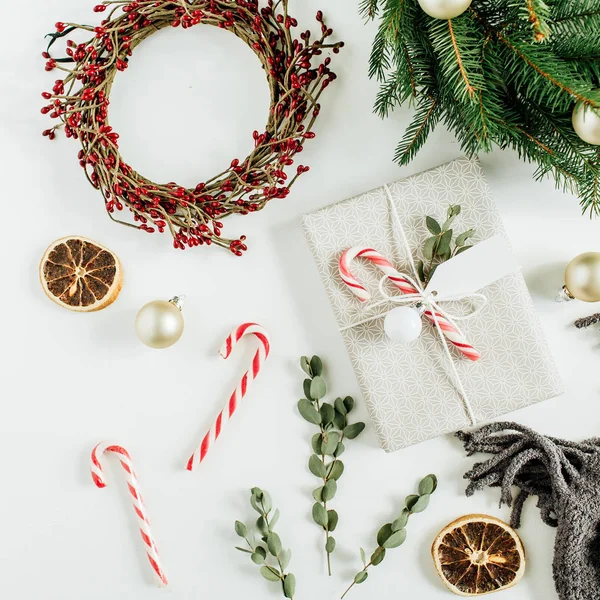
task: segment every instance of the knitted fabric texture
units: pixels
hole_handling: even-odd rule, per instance
[[[555,586],[560,600],[600,600],[600,439],[596,438],[577,443],[542,435],[524,426],[510,422],[497,422],[471,432],[457,432],[457,437],[462,441],[469,456],[479,452],[493,454],[492,458],[476,464],[464,477],[470,481],[466,491],[467,497],[487,486],[501,488],[500,504],[512,506],[511,524],[515,529],[520,526],[523,504],[529,496],[537,496],[542,519],[547,524],[557,528],[553,564]],[[513,499],[512,485],[520,490]]]

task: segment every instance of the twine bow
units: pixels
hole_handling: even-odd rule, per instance
[[[457,295],[443,294],[424,288],[420,282],[419,276],[405,232],[397,212],[389,187],[386,184],[385,189],[392,217],[392,228],[394,240],[398,246],[403,246],[412,272],[410,275],[399,271],[383,256],[371,248],[352,248],[344,252],[340,261],[340,273],[343,280],[358,297],[363,302],[370,299],[368,292],[352,275],[347,266],[352,258],[359,257],[367,258],[378,266],[384,273],[379,282],[379,292],[381,299],[370,303],[365,308],[366,312],[385,304],[412,305],[420,309],[419,312],[431,321],[441,340],[444,351],[453,372],[456,386],[462,398],[463,404],[471,425],[475,425],[476,421],[471,404],[455,364],[448,341],[469,359],[475,361],[480,358],[480,353],[468,343],[464,334],[456,322],[472,318],[482,310],[487,303],[487,297],[480,293],[470,293]],[[468,314],[454,314],[446,307],[442,305],[448,302],[467,302],[472,301]],[[341,328],[341,332],[386,316],[389,311],[369,316]],[[393,295],[388,293],[384,286],[387,281],[391,281],[402,293]],[[398,234],[402,237],[399,241]]]

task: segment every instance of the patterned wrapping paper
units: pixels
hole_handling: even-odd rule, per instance
[[[462,401],[453,382],[450,366],[437,333],[426,323],[419,339],[406,347],[388,340],[383,330],[383,318],[341,331],[382,448],[390,452],[470,426]],[[521,408],[560,395],[562,384],[521,273],[516,271],[482,290],[489,302],[480,313],[460,324],[468,339],[483,355],[478,362],[470,362],[452,348],[451,353],[479,424]],[[318,211],[303,218],[303,228],[331,303],[339,329],[370,316],[364,305],[343,285],[338,272],[338,261],[342,252],[350,246],[370,246],[381,252],[402,272],[411,274],[404,249],[398,245],[392,232],[389,199],[382,187]],[[413,254],[417,259],[428,233],[424,216],[429,215],[443,222],[449,204],[460,204],[463,209],[454,226],[458,232],[475,228],[474,243],[505,232],[478,161],[463,158],[388,185]],[[368,261],[354,260],[351,270],[371,293],[374,302],[381,273]]]

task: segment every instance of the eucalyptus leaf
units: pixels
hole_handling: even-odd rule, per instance
[[[456,255],[458,255],[469,249],[473,247],[472,245],[465,245],[457,250]]]
[[[279,560],[281,564],[282,569],[286,569],[288,566],[290,562],[292,554],[292,551],[289,549],[285,550],[282,550],[279,556]]]
[[[327,553],[331,553],[335,550],[336,542],[335,538],[331,537],[330,535],[327,539],[325,547]]]
[[[342,455],[345,450],[345,447],[343,443],[341,441],[337,446],[336,451],[335,449],[334,455],[336,458]]]
[[[254,552],[251,557],[252,561],[256,564],[261,564],[265,561],[266,557],[266,550],[261,546],[257,546]]]
[[[343,398],[337,398],[335,399],[334,404],[335,410],[337,411],[344,416],[347,415],[348,411],[342,399]]]
[[[238,536],[245,538],[247,534],[247,529],[245,525],[241,522],[236,520],[235,525],[235,531]]]
[[[323,439],[322,448],[322,453],[328,455],[333,455],[340,441],[340,436],[336,431],[331,431],[326,433]]]
[[[258,518],[256,522],[256,526],[259,532],[263,535],[268,535],[269,531],[266,521],[263,516],[262,516]]]
[[[333,406],[327,403],[323,403],[320,408],[321,422],[323,425],[327,425],[333,422],[335,415],[335,411]]]
[[[327,511],[328,519],[327,529],[331,532],[335,531],[336,528],[339,520],[338,514],[335,510],[331,509]]]
[[[265,513],[267,514],[271,511],[272,507],[272,501],[270,496],[267,491],[263,491],[261,501],[260,499],[260,504],[262,507]]]
[[[354,579],[354,583],[359,584],[363,583],[367,578],[369,574],[365,571],[360,571],[362,572],[357,573]]]
[[[418,500],[419,499],[419,495],[417,495],[413,494],[406,497],[405,501],[406,507],[408,510],[412,512],[412,509]]]
[[[414,504],[411,510],[414,513],[418,513],[422,512],[426,509],[429,504],[430,498],[429,493],[424,495],[420,495],[418,499]]]
[[[348,414],[349,413],[353,410],[353,409],[355,405],[355,401],[354,400],[351,396],[348,396],[344,398],[343,402],[346,408]]]
[[[239,551],[243,552],[244,553],[252,554],[253,552],[251,550],[247,549],[237,546],[234,547]]]
[[[278,570],[272,567],[268,566],[263,566],[260,570],[263,577],[269,581],[274,582],[280,581],[281,577]]]
[[[314,400],[313,399],[310,394],[310,388],[312,380],[310,379],[305,379],[303,382],[303,390],[306,398],[310,400]]]
[[[279,553],[282,549],[282,544],[279,535],[274,532],[270,532],[267,537],[267,546],[269,551],[273,556],[277,557]]]
[[[272,531],[276,525],[278,521],[280,516],[280,512],[279,509],[276,509],[273,514],[273,515],[269,520],[269,529]]]
[[[420,481],[418,489],[420,495],[431,494],[437,489],[437,477],[433,474],[429,474]]]
[[[307,421],[313,424],[319,425],[321,422],[321,416],[320,414],[309,400],[305,399],[301,399],[298,403],[298,409],[303,418]]]
[[[460,247],[464,246],[467,240],[471,238],[475,234],[475,230],[474,229],[470,229],[457,236],[456,241],[456,246]]]
[[[429,231],[429,232],[435,236],[439,235],[441,232],[441,227],[439,223],[432,217],[427,215],[426,220],[426,225]]]
[[[442,234],[440,238],[439,243],[437,250],[437,254],[442,256],[450,252],[450,248],[453,234],[453,230],[449,229]]]
[[[321,376],[315,376],[311,382],[310,391],[310,395],[312,399],[316,400],[320,400],[325,396],[327,391],[325,382]]]
[[[327,474],[327,479],[339,480],[344,471],[344,463],[340,460],[335,460],[330,464]]]
[[[426,278],[425,273],[425,269],[424,262],[420,259],[417,263],[417,271],[419,278],[421,282],[425,282]]]
[[[406,538],[407,534],[406,529],[403,528],[395,532],[388,538],[384,544],[385,549],[389,549],[396,548],[403,544]]]
[[[317,477],[324,478],[326,475],[326,468],[319,456],[314,454],[310,457],[308,465],[310,472]]]
[[[288,573],[285,577],[283,584],[283,588],[284,596],[291,599],[294,596],[296,587],[296,580],[294,574]]]
[[[310,361],[310,366],[312,373],[313,377],[321,376],[323,371],[323,365],[321,359],[317,356],[313,356],[311,360]]]
[[[323,506],[323,505],[317,502],[313,505],[312,512],[313,520],[319,525],[323,527],[327,526],[328,519],[327,512]]]
[[[337,429],[341,431],[345,428],[347,424],[347,420],[345,414],[340,413],[336,409],[335,414],[333,421],[333,424]]]
[[[377,535],[377,542],[379,546],[383,546],[387,539],[394,533],[392,527],[392,523],[387,523],[381,527]]]
[[[381,546],[380,545],[372,554],[370,559],[372,566],[376,566],[380,564],[383,560],[385,558],[386,550]]]
[[[325,486],[321,486],[313,490],[312,495],[314,499],[318,502],[322,502],[323,500],[323,495],[322,497],[323,491],[323,487]]]
[[[449,229],[453,222],[455,218],[453,215],[452,217],[450,217],[443,223],[442,227],[442,231],[445,231]]]
[[[447,212],[448,216],[448,218],[456,217],[457,216],[461,213],[461,209],[462,210],[460,205],[450,205]]]
[[[322,496],[322,500],[326,502],[334,498],[337,491],[337,482],[333,479],[329,479],[325,484],[323,488]]]
[[[308,357],[304,356],[300,358],[300,364],[303,371],[311,378],[312,374],[310,366],[310,361]]]
[[[312,447],[313,451],[317,454],[322,454],[322,434],[320,433],[316,433],[318,434],[313,435],[311,442]]]
[[[346,438],[350,439],[354,439],[360,435],[365,428],[365,423],[361,422],[357,422],[349,425],[344,429],[344,434]]]
[[[427,239],[423,246],[423,254],[425,259],[429,261],[433,259],[435,249],[438,243],[439,239],[436,235]]]
[[[258,501],[256,495],[252,494],[250,500],[251,505],[255,511],[256,511],[260,514],[262,514],[262,507],[260,506]]]
[[[361,547],[360,549],[360,553],[361,559],[363,563],[363,565],[366,565],[366,554],[365,550]]]
[[[392,530],[395,532],[403,528],[407,525],[409,519],[410,513],[409,509],[404,508],[400,515],[392,524]]]

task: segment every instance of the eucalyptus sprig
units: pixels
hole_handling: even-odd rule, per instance
[[[279,509],[275,510],[271,516],[272,504],[269,494],[259,488],[255,487],[251,490],[250,504],[259,515],[255,527],[248,527],[240,521],[235,521],[235,533],[246,541],[248,548],[236,546],[237,550],[249,554],[253,563],[260,566],[260,571],[263,577],[269,581],[280,583],[283,594],[286,598],[293,599],[296,585],[295,576],[291,573],[285,573],[291,558],[291,550],[284,550],[279,535],[273,531],[279,517]],[[255,528],[260,535],[260,542],[256,542],[254,532]],[[274,566],[268,562],[276,562],[278,566]]]
[[[451,227],[455,218],[461,213],[461,205],[450,205],[447,212],[446,221],[441,225],[434,217],[426,216],[426,224],[429,231],[432,235],[424,242],[423,251],[423,260],[418,260],[417,267],[420,280],[425,285],[429,282],[438,266],[442,263],[472,247],[468,242],[473,236],[475,231],[470,229],[460,234],[453,240],[454,231]]]
[[[377,535],[377,547],[367,563],[365,549],[360,548],[361,559],[364,565],[363,569],[356,574],[353,581],[341,597],[343,599],[354,585],[363,583],[367,579],[369,567],[374,567],[380,564],[385,557],[388,549],[396,548],[403,544],[406,539],[407,533],[405,528],[411,515],[422,512],[429,506],[430,495],[437,489],[437,477],[431,473],[421,480],[418,487],[418,494],[406,496],[405,507],[397,519],[382,526]]]
[[[317,355],[311,358],[301,357],[301,367],[308,377],[304,381],[303,386],[305,397],[298,402],[299,412],[306,421],[319,427],[319,432],[312,437],[312,446],[313,452],[307,465],[312,474],[321,479],[321,484],[313,492],[314,504],[312,510],[313,519],[325,532],[325,546],[328,573],[331,577],[331,553],[335,550],[336,540],[331,534],[336,528],[338,523],[338,514],[335,510],[328,508],[328,502],[333,499],[337,491],[337,483],[344,471],[344,464],[339,458],[345,449],[344,440],[357,438],[365,428],[365,424],[361,422],[348,424],[348,414],[353,410],[355,403],[353,398],[349,396],[343,399],[338,396],[332,404],[322,401],[327,392],[326,384],[322,376],[323,366],[321,359]]]

